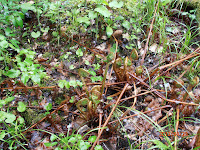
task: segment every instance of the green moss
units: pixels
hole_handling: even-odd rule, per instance
[[[43,113],[41,113],[37,110],[32,109],[28,108],[25,112],[22,113],[22,117],[24,118],[27,125],[30,125],[36,123],[44,117],[45,117],[45,114]]]

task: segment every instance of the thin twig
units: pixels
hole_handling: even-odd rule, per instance
[[[175,133],[175,142],[174,146],[175,150],[177,150],[177,136],[179,123],[179,112],[180,110],[178,106],[177,107],[177,119],[175,131],[176,135]]]
[[[117,101],[116,102],[115,106],[112,108],[112,110],[109,115],[102,128],[99,134],[98,135],[98,136],[96,140],[92,146],[91,150],[93,150],[97,143],[97,142],[100,138],[102,133],[103,133],[104,129],[108,123],[115,110],[118,105],[119,102],[125,91],[129,84],[127,82],[123,89]]]
[[[143,65],[144,61],[148,46],[151,34],[153,28],[153,24],[155,19],[156,14],[159,3],[159,0],[158,0],[157,5],[155,9],[154,15],[151,23],[149,32],[147,40],[144,51],[141,62],[141,67]]]
[[[134,101],[131,107],[129,108],[133,109],[137,101],[137,97],[138,96],[134,97]],[[133,82],[134,86],[134,91],[136,96],[138,94],[135,82]],[[123,115],[122,114],[122,118],[126,116],[130,111],[130,109],[127,109]]]

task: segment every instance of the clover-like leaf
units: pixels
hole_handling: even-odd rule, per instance
[[[40,31],[36,31],[38,32],[32,32],[31,35],[33,38],[38,38],[40,35]]]
[[[97,137],[94,135],[92,137],[91,135],[88,139],[88,141],[92,142],[93,143],[94,143]]]
[[[70,143],[75,144],[77,140],[75,137],[71,137],[68,141],[68,143]]]
[[[18,102],[18,105],[17,110],[20,112],[24,112],[26,110],[26,106],[23,102],[19,101],[21,102]]]
[[[76,54],[78,57],[83,56],[83,53],[81,49],[79,48],[76,52]]]
[[[48,103],[47,106],[46,104],[44,108],[46,109],[46,111],[50,111],[53,107],[52,108],[52,103]]]
[[[16,117],[14,114],[8,113],[6,115],[7,120],[6,118],[5,122],[8,123],[13,123],[15,121]]]
[[[94,149],[97,150],[103,150],[102,146],[100,145],[96,145]]]
[[[16,119],[18,120],[20,124],[23,124],[25,121],[23,117],[20,117]]]

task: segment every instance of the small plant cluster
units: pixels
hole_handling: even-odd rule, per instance
[[[59,147],[59,146],[54,149],[59,150],[66,149],[68,148],[74,150],[86,150],[90,148],[92,143],[94,143],[96,139],[96,136],[90,136],[87,140],[83,140],[84,137],[79,134],[73,134],[69,136],[65,137],[63,134],[59,134],[59,136],[57,136],[54,134],[53,133],[50,137],[50,141],[49,142],[45,142],[44,145],[45,146],[48,148],[48,147],[52,147],[58,145],[56,144],[60,143],[60,145],[65,145],[61,147]],[[99,145],[98,144],[95,148],[95,150],[103,150],[103,148]]]
[[[109,120],[118,118],[118,121],[129,115],[133,112],[138,115],[136,123],[127,123],[125,131],[134,130],[138,136],[143,136],[148,131],[155,127],[160,133],[156,138],[164,137],[166,141],[150,140],[138,143],[135,148],[147,143],[146,149],[173,149],[173,145],[177,145],[177,140],[173,141],[173,136],[188,137],[188,132],[181,130],[181,132],[163,132],[163,128],[174,126],[180,119],[175,120],[175,114],[170,118],[170,110],[161,108],[163,104],[180,110],[181,117],[190,116],[195,113],[199,114],[199,107],[197,106],[200,102],[199,89],[199,51],[193,52],[191,41],[195,39],[192,23],[195,19],[195,9],[189,12],[175,11],[174,17],[177,12],[184,20],[189,21],[186,25],[169,20],[171,0],[162,0],[158,2],[153,0],[122,0],[102,0],[48,1],[22,2],[18,0],[1,0],[0,5],[1,12],[0,17],[0,97],[0,149],[5,147],[9,149],[29,149],[31,144],[40,149],[53,149],[60,150],[65,149],[86,150],[92,147],[96,150],[103,150],[102,146],[95,145],[100,138],[104,138],[105,133],[118,134],[119,123],[114,127]],[[182,55],[189,52],[195,54],[185,63],[187,69],[183,66],[172,76],[170,69],[164,72],[159,66],[166,62],[164,69],[175,64],[176,59],[182,59]],[[34,119],[29,122],[23,115],[30,113],[34,118],[33,109],[40,109],[44,118],[29,128],[27,126],[33,123]],[[115,97],[119,95],[122,84],[130,85],[122,95],[121,100]],[[155,100],[151,95],[150,98],[139,97],[143,91],[155,94]],[[145,56],[144,49],[148,50],[145,62],[138,65],[141,56]],[[79,133],[78,128],[84,124],[88,128],[87,132]],[[34,141],[34,134],[39,131],[45,136]],[[159,54],[151,52],[153,46],[149,45],[154,45],[161,50]],[[123,112],[132,101],[127,101],[134,98],[134,102],[129,111]],[[164,81],[165,90],[155,88],[155,83],[162,85]],[[15,93],[26,99],[27,104],[23,100],[17,101]],[[55,97],[59,97],[62,101],[58,107],[55,103]],[[186,70],[178,79],[174,79],[181,70]],[[166,82],[165,77],[173,80],[173,86]],[[141,113],[145,108],[152,112],[145,114]],[[135,141],[132,133],[126,136]],[[42,55],[44,51],[48,53],[44,60]],[[106,131],[101,130],[102,125],[108,127]],[[187,83],[182,79],[183,75],[188,79]],[[48,87],[51,81],[57,85]],[[162,120],[167,126],[160,126]],[[73,129],[66,125],[68,123],[72,124]],[[135,91],[129,92],[134,88],[130,84],[134,84]],[[95,131],[98,126],[98,138]],[[100,43],[107,46],[101,48]],[[163,102],[169,98],[171,102]],[[133,147],[129,139],[129,147]],[[36,126],[43,129],[33,129]],[[150,68],[148,62],[154,66]],[[106,73],[111,70],[110,76]],[[46,119],[49,124],[42,121]],[[118,93],[112,93],[117,89]],[[36,113],[36,117],[42,115]],[[110,116],[110,112],[116,116]],[[116,141],[113,135],[112,141]],[[154,59],[156,56],[161,60]],[[114,102],[118,105],[113,107]],[[152,53],[154,57],[152,62]],[[57,130],[60,134],[55,133]],[[162,93],[166,93],[166,97]]]

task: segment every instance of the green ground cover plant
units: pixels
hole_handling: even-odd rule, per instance
[[[0,17],[0,149],[31,149],[82,150],[93,149],[97,150],[110,149],[196,149],[200,148],[200,128],[199,114],[200,90],[199,76],[200,68],[200,42],[198,12],[198,6],[192,6],[184,2],[176,0],[84,0],[33,1],[1,0],[0,5],[1,12]],[[176,133],[178,134],[171,135],[165,133]],[[177,133],[187,133],[187,135],[182,135]]]

